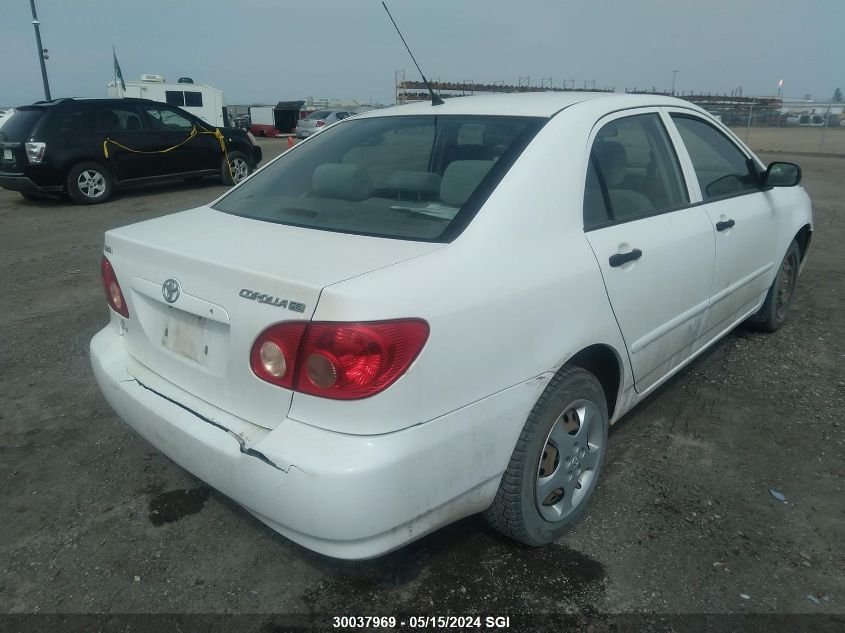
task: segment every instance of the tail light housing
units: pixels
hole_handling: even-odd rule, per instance
[[[42,162],[46,151],[46,143],[42,142],[25,142],[25,150],[28,162],[32,164],[37,164]]]
[[[326,125],[326,121],[324,120],[318,120],[315,125],[315,127],[322,127]]]
[[[108,304],[117,313],[127,318],[129,317],[128,307],[112,266],[107,258],[104,256],[101,261],[101,276]]]
[[[253,371],[261,380],[302,393],[333,399],[349,400],[367,398],[384,390],[404,374],[420,353],[429,335],[429,325],[422,319],[402,319],[388,321],[347,323],[339,322],[289,322],[275,325],[261,333],[252,346],[250,362]]]

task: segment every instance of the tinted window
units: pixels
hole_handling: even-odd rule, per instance
[[[185,91],[184,94],[184,105],[190,107],[202,107],[203,103],[202,96],[202,92],[192,91]]]
[[[94,118],[90,109],[84,108],[76,108],[71,110],[57,111],[52,113],[47,124],[47,132],[52,135],[59,134],[84,134],[93,132],[93,124]]]
[[[179,106],[185,106],[185,100],[184,95],[182,91],[166,91],[166,103],[170,105]]]
[[[601,128],[593,144],[585,187],[584,210],[584,228],[591,228],[604,223],[628,220],[651,215],[687,204],[689,200],[678,161],[665,129],[658,114],[644,114],[614,120]]]
[[[308,115],[306,118],[311,120],[318,119],[325,119],[332,113],[329,111],[317,111]]]
[[[692,161],[704,200],[739,194],[758,189],[757,171],[751,171],[748,160],[732,141],[714,127],[699,119],[681,115],[672,115]]]
[[[266,167],[215,205],[215,209],[255,219],[324,230],[419,240],[447,241],[463,228],[498,181],[543,123],[543,119],[471,116],[391,116],[387,117],[357,119],[328,129]],[[480,129],[486,158],[455,157],[455,152],[461,132],[468,124]]]
[[[142,106],[142,110],[144,110],[153,129],[189,130],[193,127],[193,123],[189,120],[181,115],[170,109]]]
[[[3,125],[1,133],[9,139],[21,140],[29,137],[33,127],[46,110],[40,108],[28,110],[16,110],[12,117],[6,121]]]
[[[136,131],[142,128],[138,113],[133,106],[115,106],[97,105],[91,110],[83,110],[93,117],[93,125],[95,133],[115,131]]]

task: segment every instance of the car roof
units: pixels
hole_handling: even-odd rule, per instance
[[[112,98],[60,98],[49,101],[39,101],[32,104],[20,106],[16,109],[35,109],[44,108],[44,109],[63,106],[76,103],[84,103],[88,104],[93,103],[124,103],[129,102],[133,103],[160,104],[162,103],[148,99],[134,97]]]
[[[358,114],[357,119],[382,116],[431,115],[477,115],[500,116],[526,116],[550,118],[562,110],[578,103],[589,101],[598,108],[610,111],[627,108],[657,106],[673,106],[700,109],[687,101],[668,96],[645,94],[628,94],[604,92],[544,92],[510,93],[448,98],[443,105],[432,106],[430,101],[422,101]]]

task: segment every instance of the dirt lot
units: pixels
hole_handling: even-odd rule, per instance
[[[845,157],[845,126],[830,127],[826,130],[820,127],[794,127],[784,128],[760,126],[748,128],[740,126],[732,128],[733,132],[743,140],[755,151],[763,151],[783,153],[795,152],[833,154]]]
[[[804,183],[815,203],[816,229],[810,259],[801,279],[799,300],[788,324],[774,336],[738,329],[613,428],[605,473],[586,519],[558,544],[541,549],[524,549],[495,535],[477,518],[468,519],[391,555],[366,563],[341,563],[308,552],[276,534],[246,512],[169,461],[120,423],[98,392],[89,369],[88,341],[108,320],[98,270],[104,230],[203,204],[224,190],[215,184],[179,184],[128,192],[105,206],[80,207],[61,202],[26,203],[15,193],[0,191],[0,297],[0,470],[3,537],[0,543],[0,611],[7,613],[261,613],[238,625],[252,630],[281,631],[287,614],[477,613],[482,615],[560,613],[607,620],[613,614],[634,612],[667,614],[768,613],[834,614],[834,619],[814,620],[813,631],[845,625],[845,452],[842,411],[845,404],[845,322],[843,178],[845,158],[795,157],[804,166]],[[282,141],[267,141],[264,155],[281,149]],[[786,503],[776,500],[768,490],[783,491]],[[325,631],[330,621],[313,616]]]

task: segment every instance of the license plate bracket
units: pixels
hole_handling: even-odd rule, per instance
[[[178,355],[192,360],[202,365],[209,365],[210,345],[207,325],[209,321],[205,318],[170,308],[164,322],[161,343],[164,348]]]

